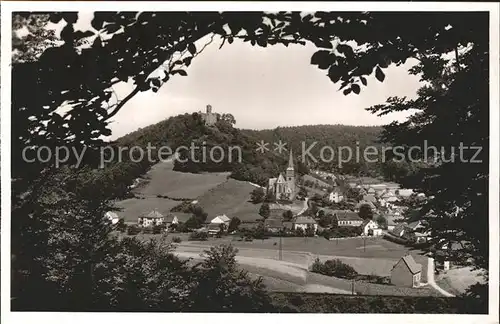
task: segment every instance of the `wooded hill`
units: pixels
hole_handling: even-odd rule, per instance
[[[281,140],[294,150],[294,155],[297,171],[302,174],[307,173],[307,168],[301,162],[302,142],[306,143],[306,148],[314,142],[318,142],[311,152],[315,157],[319,157],[319,149],[326,145],[336,148],[340,146],[349,146],[354,150],[356,146],[365,147],[369,145],[377,145],[377,138],[381,131],[381,127],[364,127],[337,125],[319,125],[288,127],[279,127],[273,130],[241,130],[234,127],[231,121],[219,120],[214,127],[207,127],[198,113],[176,116],[130,133],[116,140],[114,145],[130,147],[137,146],[145,149],[149,145],[157,148],[152,150],[151,156],[156,159],[158,147],[167,146],[174,151],[181,146],[189,147],[193,144],[196,148],[194,158],[187,149],[180,152],[180,158],[188,161],[184,162],[176,161],[174,170],[185,172],[231,172],[231,177],[240,180],[250,181],[262,185],[266,183],[268,178],[276,175],[285,169],[288,161],[288,150],[278,154],[274,149],[274,142]],[[364,169],[368,175],[379,175],[378,166],[365,167],[361,164],[351,163],[340,172],[357,172]],[[131,173],[135,177],[146,172],[152,163],[145,161],[140,163],[124,162],[126,169],[135,169]],[[210,159],[209,150],[215,146],[221,147],[226,156],[221,162],[215,162]],[[332,162],[321,164],[310,163],[310,166],[331,170],[336,163],[336,159]],[[269,150],[263,153],[256,151],[257,143],[262,140],[268,143]],[[230,162],[228,155],[231,147],[239,147],[241,151],[241,164],[238,158],[240,152],[233,150]],[[202,147],[206,147],[205,160],[202,154]],[[218,158],[220,153],[214,150],[214,156]]]

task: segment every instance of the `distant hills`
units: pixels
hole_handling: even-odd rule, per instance
[[[219,120],[214,127],[207,127],[198,113],[176,116],[130,133],[113,142],[118,146],[138,146],[145,149],[148,144],[153,147],[169,146],[173,151],[182,146],[189,147],[196,146],[194,157],[186,149],[180,152],[180,158],[186,162],[176,162],[173,170],[193,173],[206,172],[230,172],[233,179],[249,181],[262,185],[266,183],[269,177],[274,176],[285,168],[288,160],[288,151],[284,151],[280,154],[273,150],[275,142],[281,141],[287,144],[286,149],[293,148],[297,171],[303,174],[307,172],[307,166],[301,164],[299,160],[302,150],[302,142],[308,148],[314,141],[318,144],[309,152],[318,157],[320,148],[326,145],[335,148],[339,146],[348,146],[354,148],[359,143],[360,148],[369,145],[377,145],[377,140],[382,127],[333,125],[313,125],[289,127],[281,127],[271,130],[252,130],[235,128],[231,122],[226,120]],[[126,167],[136,169],[133,173],[135,177],[139,173],[143,174],[157,161],[136,163],[132,166],[125,160]],[[221,147],[227,157],[220,162],[213,162],[208,153],[215,146]],[[317,163],[308,160],[308,167],[316,167],[330,170],[337,164],[335,160],[330,163]],[[256,152],[256,143],[261,141],[269,143],[269,151],[263,152]],[[234,153],[230,162],[227,155],[231,147],[238,147],[242,150]],[[157,157],[157,150],[152,150],[153,160]],[[219,158],[219,150],[214,150],[214,157]],[[205,151],[205,160],[203,156],[203,147]],[[236,158],[241,155],[241,162]]]

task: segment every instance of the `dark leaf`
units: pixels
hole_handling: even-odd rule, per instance
[[[74,37],[74,30],[73,25],[69,24],[67,24],[63,29],[61,32],[60,37],[61,35],[61,39],[68,43],[70,43],[73,41]]]
[[[332,56],[330,56],[330,52],[326,50],[319,50],[312,55],[311,60],[311,64],[316,65],[318,65],[321,69],[325,69],[329,67],[333,62]]]
[[[353,84],[351,87],[352,91],[356,94],[359,94],[360,92],[360,86],[357,84]]]
[[[314,41],[314,43],[317,47],[324,48],[332,49],[333,47],[332,43],[330,41],[322,39]]]
[[[334,65],[331,65],[328,71],[328,76],[333,83],[335,83],[339,81],[341,77],[341,76],[338,70],[338,66]]]
[[[363,85],[366,86],[367,86],[367,81],[365,77],[361,76],[360,79]]]
[[[196,54],[196,47],[194,43],[192,43],[188,45],[188,50],[192,55]]]
[[[69,24],[75,24],[78,19],[78,13],[76,12],[66,12],[62,13],[62,18]]]
[[[183,60],[183,61],[187,68],[189,65],[190,65],[193,57],[188,57]]]
[[[151,80],[151,81],[154,87],[159,87],[161,84],[160,80],[156,78],[154,79]]]
[[[377,66],[375,73],[376,78],[381,82],[383,82],[385,78],[385,74],[383,72],[380,68],[380,67]]]
[[[343,44],[339,44],[336,49],[339,53],[343,53],[346,57],[352,57],[354,54],[353,50],[349,45]]]
[[[101,30],[103,26],[103,22],[105,22],[100,18],[102,17],[95,17],[95,15],[91,22],[91,26],[95,29],[99,31],[100,30]]]
[[[347,88],[349,89],[345,89],[343,92],[344,95],[348,95],[351,91],[351,88]]]
[[[231,44],[233,43],[234,39],[233,37],[228,37],[228,43]]]
[[[182,76],[187,76],[187,72],[183,70],[173,70],[171,73],[172,75],[179,74]]]
[[[384,58],[380,61],[379,66],[382,68],[387,68],[389,66],[390,62],[390,60],[388,58]]]
[[[93,47],[97,48],[101,48],[102,46],[102,42],[100,37],[96,37],[95,41],[94,39]]]
[[[78,31],[75,32],[75,40],[78,40],[88,37],[95,35],[93,34],[95,33],[89,30],[88,30],[84,32],[78,30]]]
[[[61,13],[55,12],[57,13],[52,13],[49,18],[50,22],[54,23],[55,24],[59,23],[61,21],[62,17]]]
[[[109,24],[105,26],[105,29],[107,33],[111,33],[110,34],[115,32],[119,30],[121,27],[120,25],[113,23],[111,24]]]

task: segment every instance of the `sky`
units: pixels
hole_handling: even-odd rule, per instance
[[[291,45],[287,47],[279,45],[264,48],[237,41],[231,44],[227,43],[219,50],[220,41],[216,40],[205,49],[203,53],[194,59],[187,70],[188,76],[175,75],[155,93],[151,91],[138,94],[125,105],[115,117],[110,126],[113,133],[109,139],[115,139],[139,128],[153,124],[175,115],[205,110],[206,105],[210,104],[214,112],[232,114],[235,118],[237,128],[266,129],[286,126],[326,124],[365,125],[385,125],[395,120],[402,121],[408,116],[409,112],[395,113],[379,118],[364,109],[373,105],[384,103],[389,96],[401,96],[414,97],[420,85],[418,76],[409,75],[408,69],[414,62],[410,61],[400,67],[392,66],[385,70],[386,77],[383,83],[378,82],[373,75],[367,78],[369,87],[363,87],[359,95],[351,94],[345,97],[339,89],[340,84],[333,84],[324,71],[310,64],[311,55],[318,49],[313,45]],[[89,29],[91,13],[80,13],[75,29]],[[133,89],[133,85],[124,83],[114,86],[119,98],[123,98]],[[202,39],[197,44],[198,49],[208,39]]]

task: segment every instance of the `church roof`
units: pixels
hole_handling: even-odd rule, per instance
[[[282,174],[280,173],[276,182],[278,183],[282,183],[286,182]]]

